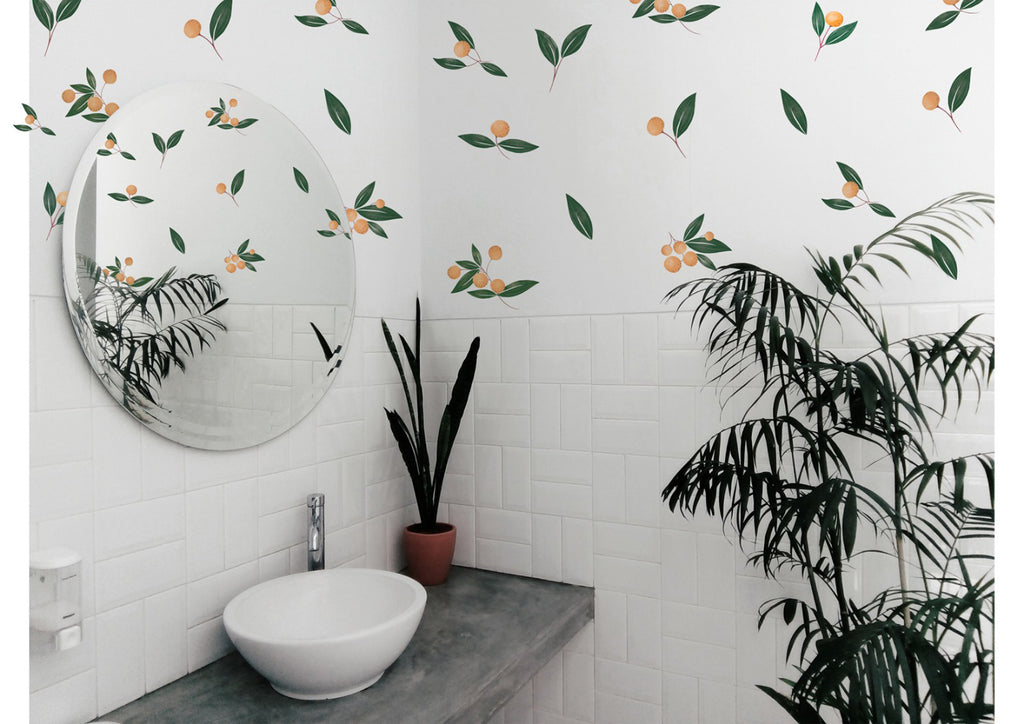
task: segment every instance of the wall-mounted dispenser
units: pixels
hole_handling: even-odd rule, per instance
[[[30,625],[32,629],[48,637],[56,651],[72,648],[81,642],[81,557],[77,552],[64,548],[52,548],[32,553],[30,557]]]

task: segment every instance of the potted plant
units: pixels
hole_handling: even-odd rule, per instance
[[[702,509],[726,522],[757,548],[749,560],[771,578],[784,570],[801,574],[804,591],[763,603],[759,625],[775,610],[792,629],[787,655],[795,657],[799,676],[781,688],[759,687],[800,724],[992,721],[994,582],[991,569],[994,522],[994,454],[980,453],[933,460],[930,441],[934,421],[958,410],[971,386],[981,393],[994,370],[994,338],[972,331],[976,316],[955,330],[896,338],[862,293],[872,281],[882,284],[876,268],[884,265],[910,275],[899,256],[924,257],[950,278],[957,278],[956,250],[973,225],[992,218],[992,196],[962,192],[912,214],[865,246],[858,245],[840,259],[811,252],[811,265],[820,290],[806,291],[777,274],[750,264],[723,265],[714,276],[682,284],[667,295],[694,304],[693,325],[709,335],[706,347],[716,382],[755,393],[740,421],[717,432],[688,459],[662,492],[671,509],[690,515]],[[884,555],[893,585],[861,596],[851,581],[859,555]],[[859,326],[873,342],[852,354],[827,348],[823,330]],[[859,441],[868,457],[886,461],[885,472],[863,473],[857,462],[846,458],[849,441]],[[921,391],[930,387],[939,394],[935,409]],[[988,485],[971,489],[971,477]]]
[[[405,527],[403,540],[410,576],[424,585],[434,585],[444,582],[447,578],[453,556],[457,532],[454,525],[437,522],[437,515],[446,468],[468,399],[475,372],[480,339],[474,338],[459,371],[448,402],[441,417],[438,433],[434,470],[431,474],[429,455],[426,438],[420,360],[420,306],[417,298],[414,344],[411,348],[404,336],[399,335],[415,394],[415,400],[397,347],[385,320],[381,320],[383,332],[390,352],[395,362],[404,391],[410,417],[408,425],[396,410],[384,409],[410,476],[421,522]]]

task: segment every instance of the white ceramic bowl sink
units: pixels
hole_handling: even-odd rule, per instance
[[[427,596],[423,585],[401,574],[375,569],[337,568],[285,576],[264,582],[239,593],[224,609],[223,622],[230,638],[245,660],[282,694],[297,699],[332,699],[353,694],[375,683],[404,650],[420,623]]]

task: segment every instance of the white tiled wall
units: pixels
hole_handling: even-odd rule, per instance
[[[783,658],[790,629],[772,616],[757,630],[759,604],[801,584],[797,578],[773,583],[745,564],[747,553],[712,518],[683,519],[659,499],[662,488],[698,444],[731,420],[739,408],[735,402],[723,410],[713,388],[704,387],[705,355],[690,331],[688,318],[663,314],[429,321],[424,330],[426,349],[464,350],[475,333],[481,335],[481,354],[501,359],[475,387],[473,462],[475,499],[456,501],[446,488],[447,517],[460,528],[456,563],[595,587],[596,619],[493,718],[497,724],[576,722],[706,724],[766,724],[789,721],[756,685],[773,685],[789,671]],[[885,308],[893,334],[952,329],[973,313],[992,311],[988,305],[939,304]],[[977,412],[968,404],[956,421],[938,427],[937,443],[943,450],[987,450],[992,445],[992,391],[987,391]],[[834,345],[851,350],[864,343],[848,334]]]
[[[66,325],[64,303],[60,298],[35,297],[32,301],[36,396],[31,418],[31,531],[35,547],[67,546],[83,554],[83,644],[60,654],[43,651],[39,640],[31,655],[31,721],[84,723],[213,661],[232,650],[220,619],[224,606],[237,593],[262,580],[306,569],[305,495],[317,491],[326,493],[327,565],[365,565],[398,570],[404,566],[398,532],[416,516],[407,475],[392,438],[383,425],[383,405],[399,404],[398,381],[376,318],[357,318],[340,376],[313,412],[286,434],[252,449],[214,453],[179,446],[145,429],[112,401],[87,366],[71,335],[49,335],[54,325]],[[472,447],[466,445],[451,467],[469,481],[467,504],[472,506]],[[507,531],[525,552],[525,572],[531,568],[530,549],[514,524]],[[51,379],[77,393],[64,396],[46,394]],[[65,351],[60,376],[48,368],[46,361]],[[390,322],[394,332],[411,333],[409,321]],[[446,380],[454,370],[437,370]]]

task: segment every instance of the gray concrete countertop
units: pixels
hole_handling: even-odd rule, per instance
[[[235,652],[100,718],[124,724],[201,722],[205,724],[329,722],[399,724],[485,723],[594,616],[594,589],[455,566],[445,584],[427,588],[427,601],[421,624],[406,650],[377,683],[362,692],[336,700],[300,701],[281,696]]]

